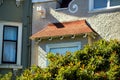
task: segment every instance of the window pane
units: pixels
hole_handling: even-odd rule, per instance
[[[3,62],[15,62],[16,52],[17,48],[16,50],[16,42],[4,42],[3,56]]]
[[[74,52],[74,51],[78,50],[78,46],[74,46],[70,47],[65,47],[55,48],[51,48],[50,51],[51,52],[55,53],[64,54],[66,53],[66,51]]]
[[[67,8],[69,4],[71,1],[72,0],[59,0],[63,3],[61,3],[61,8]]]
[[[17,27],[4,27],[5,31],[4,32],[4,40],[17,40]]]
[[[120,5],[120,0],[110,0],[110,6],[116,6]]]
[[[107,0],[94,0],[94,9],[101,8],[103,8],[107,7]]]

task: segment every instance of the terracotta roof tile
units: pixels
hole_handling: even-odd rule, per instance
[[[92,30],[87,24],[85,20],[79,20],[75,21],[67,22],[59,23],[55,23],[49,24],[42,30],[34,34],[29,38],[31,39],[39,38],[52,37],[59,36],[72,35],[85,33],[94,32]]]

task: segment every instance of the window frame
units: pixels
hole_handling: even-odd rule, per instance
[[[9,25],[11,26],[7,25],[4,25],[3,28],[3,39],[2,43],[3,41],[2,46],[2,64],[6,63],[10,64],[8,63],[12,64],[16,64],[17,58],[17,53],[18,41],[18,26],[13,26]],[[15,58],[15,62],[5,61],[3,61],[3,57],[4,53],[3,55],[4,47],[4,43],[7,42],[15,42],[16,44],[16,49]],[[5,35],[4,36],[5,32],[5,27],[8,27],[17,28],[17,39],[15,40],[6,40],[4,39]]]
[[[110,10],[120,8],[120,5],[114,6],[110,6],[110,0],[107,0],[107,7],[103,8],[96,8],[95,10],[94,5],[94,0],[89,0],[89,11],[99,11]]]
[[[21,57],[22,43],[22,23],[16,22],[10,22],[4,21],[0,21],[0,68],[22,68],[21,63]],[[17,45],[18,43],[17,48],[17,55],[16,64],[6,63],[7,64],[3,63],[2,62],[2,56],[3,42],[3,35],[4,25],[14,26],[18,27],[18,41]]]

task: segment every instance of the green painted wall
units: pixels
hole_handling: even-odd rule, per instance
[[[17,7],[16,6],[16,1],[14,0],[4,0],[3,4],[0,6],[0,20],[4,20],[7,21],[5,20],[10,21],[17,21],[21,22],[22,20],[23,10],[23,6]]]
[[[22,54],[21,58],[22,58],[21,60],[23,68],[23,69],[29,67],[30,65],[30,56],[31,58],[30,54],[31,56],[30,47],[31,46],[30,43],[29,37],[31,34],[31,13],[32,15],[31,11],[32,7],[30,6],[32,5],[31,0],[24,0],[22,1],[20,6],[18,8],[16,5],[16,0],[4,0],[3,4],[0,6],[0,21],[6,21],[15,22],[19,22],[23,23],[22,30],[23,28],[22,39],[22,43],[23,41],[22,46]],[[3,69],[0,69],[0,72],[2,72],[1,70]]]
[[[29,39],[30,35],[31,37],[31,33],[32,19],[31,21],[32,15],[32,5],[31,0],[24,0],[23,5],[24,6],[23,9],[23,13],[21,14],[23,14],[22,18],[23,26],[23,41],[22,54],[22,59],[23,57],[22,61],[21,61],[24,66],[24,68],[25,68],[31,65],[30,62],[31,64],[31,50],[30,46],[31,48],[31,43]]]

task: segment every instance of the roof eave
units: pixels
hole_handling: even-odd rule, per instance
[[[78,34],[73,34],[61,35],[52,36],[48,36],[36,37],[38,36],[34,37],[30,37],[31,40],[43,39],[46,40],[44,39],[55,38],[59,38],[63,36],[64,37],[69,37],[75,35],[75,36],[87,34],[85,33],[90,34],[92,33],[95,34],[92,30],[91,32],[87,32]]]

